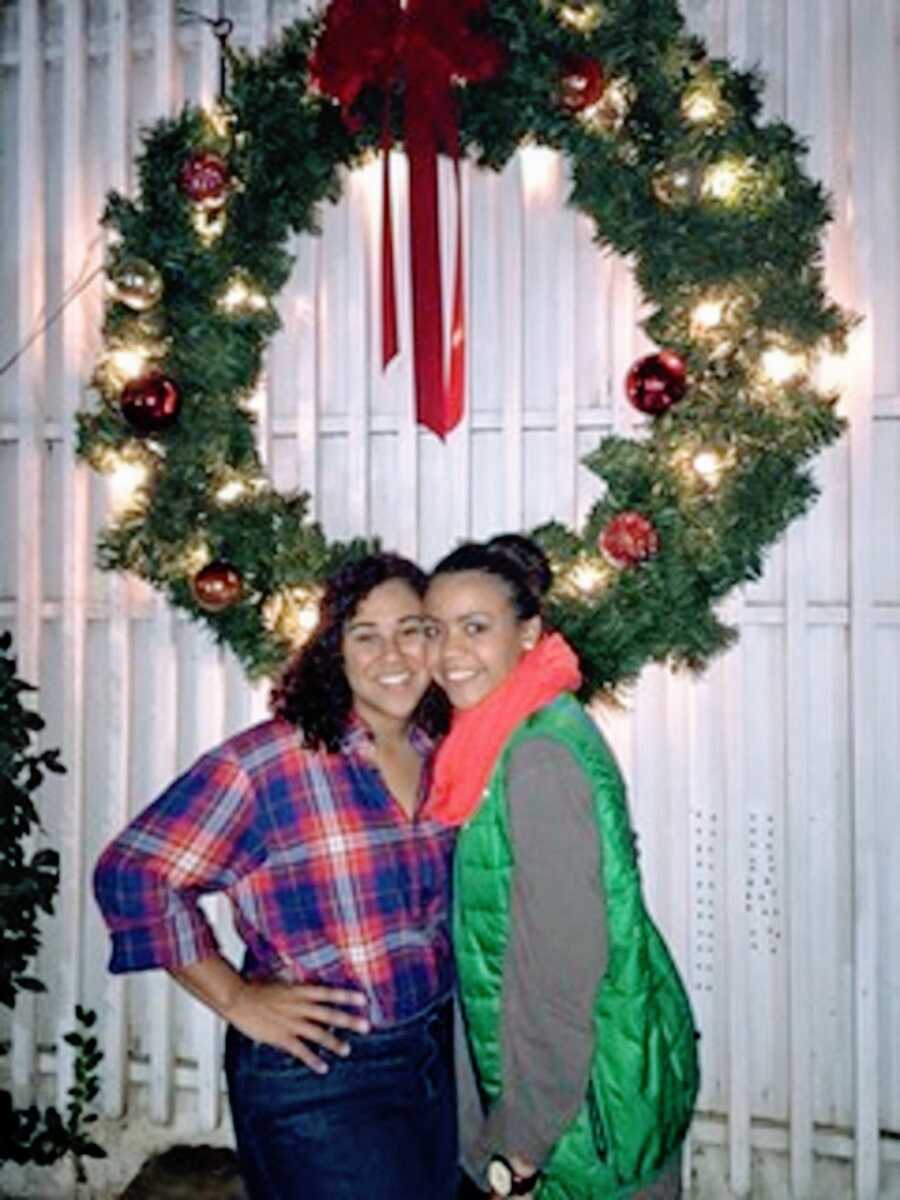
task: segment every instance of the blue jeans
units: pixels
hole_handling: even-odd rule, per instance
[[[457,1178],[456,1107],[452,1055],[452,1004],[449,1000],[434,1003],[425,1013],[389,1029],[362,1035],[340,1033],[352,1046],[347,1059],[320,1052],[331,1068],[325,1076],[318,1075],[287,1053],[251,1040],[232,1027],[227,1030],[225,1062],[231,1108],[244,1182],[252,1200],[453,1200]]]

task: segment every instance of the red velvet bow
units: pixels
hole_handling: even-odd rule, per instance
[[[390,147],[389,92],[402,84],[404,99],[404,143],[410,166],[410,230],[416,407],[418,420],[443,438],[462,417],[465,368],[465,326],[461,207],[457,224],[456,257],[448,384],[443,382],[443,326],[439,246],[437,153],[444,152],[454,159],[458,206],[460,201],[458,120],[452,84],[488,79],[500,69],[504,54],[496,42],[472,30],[470,20],[484,11],[484,0],[335,0],[331,2],[310,65],[312,79],[322,91],[339,101],[348,124],[357,124],[352,108],[364,88],[374,87],[384,92],[383,136],[382,327],[383,365],[387,365],[398,351],[388,153]]]

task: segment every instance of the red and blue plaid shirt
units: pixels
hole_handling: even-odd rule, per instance
[[[183,966],[217,952],[216,938],[197,901],[204,893],[225,892],[231,901],[237,930],[248,949],[243,972],[252,978],[276,978],[359,989],[367,994],[372,1025],[386,1026],[408,1018],[451,989],[453,972],[448,917],[452,832],[432,820],[408,818],[365,753],[369,735],[359,724],[350,726],[336,755],[304,750],[297,730],[287,722],[273,719],[242,732],[204,756],[128,826],[102,854],[95,872],[95,895],[113,935],[112,972]],[[414,731],[411,742],[426,761],[419,801],[427,792],[431,746],[425,735]]]

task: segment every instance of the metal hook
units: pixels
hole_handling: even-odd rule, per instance
[[[223,98],[227,89],[227,59],[228,41],[234,29],[234,21],[220,13],[219,17],[213,18],[184,6],[178,5],[178,12],[183,16],[207,25],[219,43],[220,50],[219,73],[219,99]]]

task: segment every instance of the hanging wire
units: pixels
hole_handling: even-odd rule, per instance
[[[207,25],[219,43],[219,79],[218,96],[220,100],[224,98],[227,90],[228,42],[234,28],[234,22],[224,15],[224,0],[219,0],[219,13],[217,17],[213,18],[195,10],[179,5],[178,13],[189,20],[197,21]]]
[[[60,303],[42,322],[40,313],[38,317],[39,323],[11,356],[0,365],[0,377],[6,374],[26,352],[59,318],[65,310],[104,270],[102,265],[97,267],[84,279],[84,273],[93,250],[102,239],[102,233],[92,241],[88,248],[86,259],[77,278],[64,292]],[[215,18],[179,5],[178,10],[180,15],[207,25],[219,43],[219,100],[226,96],[227,86],[228,43],[235,23],[224,15],[224,0],[218,0],[219,15]]]
[[[77,277],[63,292],[60,303],[45,319],[41,319],[46,311],[46,305],[37,318],[38,323],[26,339],[11,356],[0,365],[0,377],[6,374],[26,352],[59,318],[65,310],[104,270],[102,265],[97,266],[85,277],[85,272],[95,249],[103,240],[102,232],[94,238],[88,247],[84,261]]]

